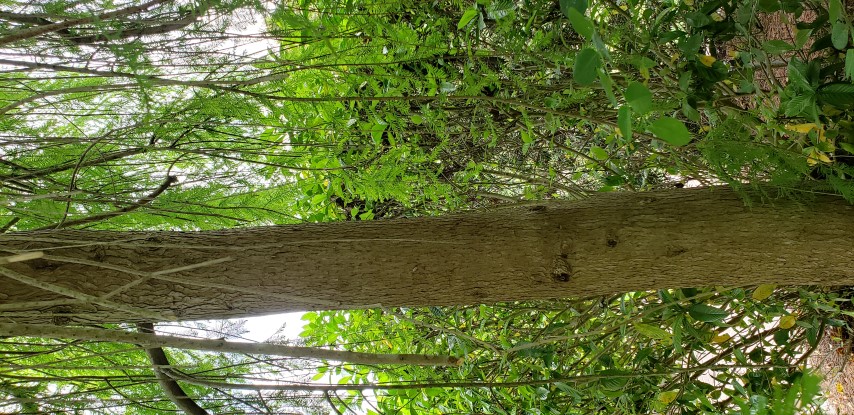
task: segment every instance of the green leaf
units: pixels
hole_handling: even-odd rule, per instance
[[[850,81],[854,81],[854,48],[847,50],[845,60],[845,77]]]
[[[607,390],[616,391],[621,389],[627,384],[629,379],[625,376],[629,373],[620,370],[614,369],[607,369],[600,372],[601,380],[602,387]]]
[[[651,124],[647,129],[664,142],[676,146],[682,146],[688,144],[692,138],[690,133],[685,125],[682,121],[666,116],[658,119]]]
[[[838,108],[845,109],[854,108],[854,84],[838,82],[840,83],[834,83],[826,84],[818,88],[816,95],[817,100],[824,104],[828,104]]]
[[[618,105],[613,89],[613,82],[609,75],[604,71],[599,71],[599,79],[605,93],[608,98],[610,103],[615,107]]]
[[[830,0],[828,3],[828,21],[834,22],[843,19],[843,8],[841,0]]]
[[[590,150],[590,153],[593,158],[597,160],[602,161],[606,160],[610,157],[606,150],[598,146],[592,146]]]
[[[640,323],[633,324],[636,331],[641,334],[647,337],[660,340],[670,337],[670,333],[658,327]]]
[[[704,322],[719,322],[725,319],[729,316],[728,312],[719,308],[710,306],[705,304],[693,304],[688,311],[690,316],[696,320]]]
[[[640,83],[636,82],[631,82],[628,86],[624,94],[627,102],[632,109],[640,115],[646,114],[648,112],[652,109],[652,93],[647,87]]]
[[[584,86],[593,84],[597,77],[597,72],[601,65],[601,58],[598,52],[590,48],[585,48],[577,55],[574,66],[573,73],[573,77],[576,83]]]
[[[631,109],[628,105],[624,105],[619,108],[617,121],[619,129],[623,136],[627,141],[631,141],[632,131]]]
[[[556,388],[566,393],[570,393],[574,391],[574,389],[567,384],[565,383],[559,382],[555,382],[554,385]]]
[[[465,11],[458,24],[457,29],[461,29],[468,25],[478,14],[478,10],[476,8],[472,8]]]
[[[815,102],[815,94],[811,93],[803,94],[792,97],[786,104],[785,114],[790,117],[797,116],[804,112],[809,106],[814,106]]]
[[[690,104],[687,99],[682,101],[682,112],[685,116],[688,119],[695,122],[699,122],[701,118],[700,117],[700,113],[694,108]]]
[[[578,10],[574,8],[570,8],[566,13],[574,30],[588,40],[592,38],[595,32],[595,28],[590,20]]]
[[[795,36],[795,49],[799,49],[803,48],[810,39],[813,31],[810,29],[797,29]]]
[[[371,136],[373,141],[376,146],[382,146],[384,133],[388,125],[384,124],[374,123],[371,128]]]
[[[788,82],[799,89],[811,89],[812,86],[807,76],[808,69],[806,64],[795,58],[790,61],[787,70]]]
[[[792,50],[794,46],[789,43],[781,40],[771,40],[762,43],[762,49],[769,54],[774,55],[778,55]]]
[[[578,12],[582,14],[586,12],[588,5],[588,0],[559,0],[559,5],[562,12],[569,18],[569,11],[573,9],[577,10]]]
[[[841,21],[837,21],[832,24],[831,35],[831,40],[832,44],[836,49],[840,50],[844,50],[848,44],[849,36],[849,25]]]
[[[604,57],[606,61],[610,61],[611,57],[607,47],[604,42],[601,38],[598,33],[594,33],[591,40],[595,49]]]

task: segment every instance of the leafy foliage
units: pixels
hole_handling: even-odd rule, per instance
[[[468,307],[307,313],[304,337],[314,345],[334,344],[358,351],[379,350],[406,353],[445,351],[467,358],[464,366],[457,370],[413,369],[368,369],[339,364],[319,371],[317,378],[342,378],[355,383],[402,384],[410,381],[421,386],[416,390],[379,390],[372,400],[356,395],[341,397],[340,408],[366,408],[370,414],[373,399],[377,400],[373,412],[432,413],[512,413],[515,407],[536,413],[751,413],[756,410],[782,414],[813,410],[819,379],[804,371],[805,358],[822,337],[826,326],[841,324],[831,316],[833,307],[841,298],[806,291],[776,290],[770,285],[752,289],[716,290],[665,290],[583,300],[485,305]]]

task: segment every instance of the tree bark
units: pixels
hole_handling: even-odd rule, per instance
[[[714,285],[737,286],[765,283],[788,285],[854,285],[854,208],[839,197],[818,195],[802,201],[778,200],[748,208],[741,197],[727,188],[662,191],[658,192],[601,194],[578,202],[547,202],[455,215],[383,221],[316,224],[236,229],[212,232],[119,232],[64,230],[0,235],[0,250],[15,254],[30,251],[44,251],[44,258],[4,265],[0,310],[6,321],[23,323],[114,322],[148,321],[152,314],[182,320],[242,317],[288,311],[393,306],[451,305],[608,294],[627,291]]]

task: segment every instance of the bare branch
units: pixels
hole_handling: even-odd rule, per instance
[[[148,204],[165,191],[173,184],[177,182],[176,176],[168,176],[165,182],[156,189],[152,193],[125,207],[114,211],[98,214],[70,221],[64,221],[34,229],[35,230],[40,230],[61,229],[79,225],[87,224],[119,216],[133,211]]]
[[[160,4],[170,2],[173,0],[152,0],[143,4],[122,9],[93,16],[70,20],[63,22],[42,25],[27,29],[23,29],[9,35],[0,38],[0,46],[50,33],[59,31],[83,24],[99,21],[109,20],[114,18],[138,13]]]
[[[319,359],[369,365],[387,364],[429,366],[461,366],[463,359],[449,356],[410,354],[376,354],[295,346],[291,346],[263,343],[242,343],[223,340],[197,339],[142,333],[136,333],[98,328],[9,323],[0,323],[0,336],[20,336],[70,339],[90,341],[105,341],[136,344],[146,347],[168,347],[184,349],[231,353],[258,354],[310,359]]]
[[[180,409],[189,415],[209,415],[208,411],[198,405],[193,399],[189,397],[181,386],[173,379],[167,375],[163,369],[172,366],[162,347],[146,347],[145,351],[152,364],[152,368],[160,385],[169,399]],[[137,325],[140,333],[154,334],[154,327],[152,323],[138,323]]]

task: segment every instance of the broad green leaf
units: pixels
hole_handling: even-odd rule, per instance
[[[585,38],[589,40],[594,36],[595,30],[592,22],[578,10],[574,8],[570,8],[567,13],[567,15],[574,30]]]
[[[652,106],[652,93],[647,87],[640,83],[636,82],[631,82],[628,86],[624,94],[627,102],[635,112],[641,115],[645,114],[651,110]]]
[[[559,6],[561,10],[565,16],[569,17],[569,11],[573,9],[576,10],[582,14],[586,12],[588,5],[588,0],[559,0]]]
[[[601,161],[607,160],[609,157],[609,153],[608,155],[607,151],[600,147],[595,145],[591,147],[590,152],[591,156],[595,159]]]
[[[478,11],[475,7],[470,9],[466,10],[458,23],[457,28],[461,29],[468,25],[478,14]]]
[[[849,38],[849,27],[847,23],[839,21],[837,21],[832,24],[831,29],[831,41],[834,47],[839,50],[844,50],[848,44]]]
[[[788,81],[799,89],[811,89],[812,85],[807,74],[809,72],[808,65],[794,57],[789,63],[787,70]]]
[[[625,386],[628,382],[627,373],[623,371],[616,369],[607,369],[600,372],[599,375],[602,376],[601,381],[602,387],[608,390],[615,391],[619,390]]]
[[[728,312],[719,308],[703,304],[694,304],[689,308],[688,312],[691,317],[699,321],[712,323],[713,322],[719,322],[725,319],[729,316]]]
[[[761,46],[763,50],[769,54],[773,55],[777,55],[793,50],[793,45],[789,43],[782,40],[771,40],[769,41],[763,42]]]
[[[776,284],[764,284],[758,286],[753,292],[751,298],[757,301],[761,301],[766,299],[771,296],[776,288]]]
[[[816,96],[812,93],[793,96],[786,104],[786,108],[785,112],[786,116],[797,116],[801,114],[809,107],[815,105]]]
[[[687,99],[682,101],[682,112],[685,116],[688,119],[695,122],[700,122],[701,119],[700,114],[695,108],[690,105]]]
[[[683,122],[674,118],[664,116],[658,119],[651,124],[647,129],[664,142],[676,146],[682,146],[690,143],[692,136]]]
[[[632,137],[632,129],[631,110],[628,105],[624,105],[619,108],[618,112],[618,116],[617,120],[618,126],[623,137],[628,141],[630,141]]]
[[[573,77],[576,83],[585,86],[593,84],[597,77],[598,71],[601,65],[601,58],[597,51],[590,48],[585,48],[577,55],[573,70]]]
[[[795,36],[795,49],[799,49],[803,48],[810,39],[813,32],[811,29],[797,29]]]
[[[556,388],[562,391],[567,393],[571,393],[574,389],[567,384],[562,382],[555,382],[554,385]]]
[[[663,339],[671,337],[670,333],[658,327],[650,325],[639,323],[632,324],[636,331],[641,334],[647,337],[654,339]]]
[[[854,108],[854,84],[838,82],[824,85],[818,88],[816,95],[816,97],[821,104],[828,104],[841,109],[845,109]]]

